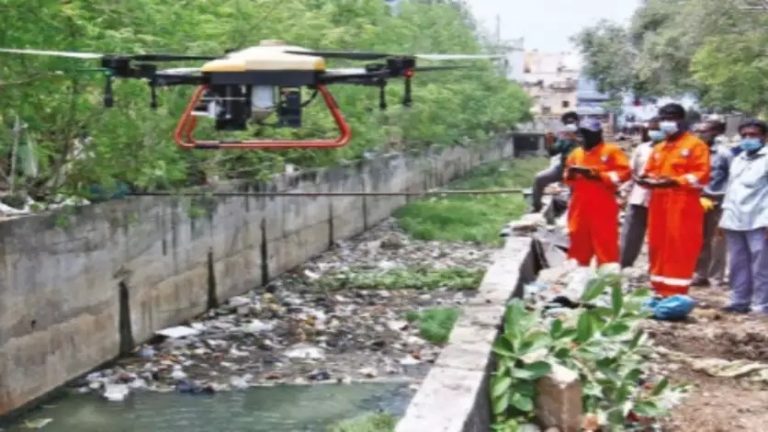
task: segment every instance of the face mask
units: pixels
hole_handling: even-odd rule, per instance
[[[667,137],[676,134],[679,130],[679,126],[677,122],[673,121],[663,121],[659,123],[660,129]]]
[[[661,142],[662,141],[666,138],[666,134],[660,130],[649,130],[648,134],[651,140],[655,143]]]
[[[757,138],[744,138],[740,143],[741,149],[745,151],[750,152],[758,150],[763,147],[763,142]]]

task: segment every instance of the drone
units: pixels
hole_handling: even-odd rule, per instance
[[[150,87],[150,108],[158,108],[157,88],[188,85],[196,88],[175,129],[174,140],[181,149],[252,149],[269,150],[292,149],[330,149],[342,147],[351,140],[352,130],[327,86],[335,84],[346,84],[379,87],[379,107],[383,110],[387,108],[385,89],[390,79],[404,78],[404,93],[402,104],[407,107],[412,106],[412,79],[417,72],[428,72],[461,68],[467,66],[417,66],[417,60],[475,60],[500,58],[494,55],[432,54],[402,55],[374,52],[338,51],[317,51],[287,44],[281,41],[262,41],[259,45],[229,52],[222,56],[159,54],[114,55],[93,53],[0,48],[0,53],[53,56],[92,60],[99,60],[106,77],[103,100],[104,106],[109,108],[114,105],[113,78],[144,79]],[[277,127],[300,128],[302,123],[302,110],[320,94],[339,130],[339,136],[333,139],[291,140],[269,139],[227,140],[202,140],[195,138],[194,133],[199,118],[213,119],[215,131],[244,131],[251,125],[267,125],[265,121],[274,115],[277,122],[268,125]],[[363,67],[332,69],[326,67],[326,59],[341,59],[372,62]],[[198,68],[159,69],[157,62],[207,61]],[[307,100],[302,99],[303,86],[313,92]]]

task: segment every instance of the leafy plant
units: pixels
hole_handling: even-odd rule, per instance
[[[495,422],[494,431],[517,432],[520,423],[533,420],[536,381],[550,372],[552,365],[557,364],[578,372],[582,384],[585,412],[594,414],[613,431],[623,430],[629,422],[628,417],[658,417],[664,415],[669,407],[670,393],[679,393],[683,389],[670,387],[666,378],[650,385],[644,382],[649,379],[644,370],[645,359],[650,352],[650,347],[642,331],[637,328],[640,320],[648,316],[643,304],[650,298],[649,290],[639,290],[628,294],[622,293],[621,280],[618,276],[602,276],[590,282],[582,298],[583,305],[597,301],[595,305],[578,309],[571,314],[553,320],[546,327],[535,311],[528,311],[522,301],[516,300],[509,307],[505,317],[505,330],[493,347],[499,364],[491,379],[490,394]]]

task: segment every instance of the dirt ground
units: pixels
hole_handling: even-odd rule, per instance
[[[647,325],[648,332],[658,346],[696,358],[717,358],[731,361],[746,360],[768,364],[768,319],[752,316],[725,315],[718,310],[728,302],[728,287],[714,287],[709,288],[694,288],[691,294],[700,304],[687,321],[677,323],[649,321]],[[664,430],[672,432],[711,432],[742,431],[757,432],[768,431],[768,382],[756,382],[748,378],[719,378],[694,370],[687,364],[667,359],[659,364],[660,368],[667,371],[673,382],[692,385],[690,393],[681,405],[675,409],[671,417],[664,422]]]

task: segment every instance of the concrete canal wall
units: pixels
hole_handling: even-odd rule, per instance
[[[384,220],[407,200],[401,197],[314,197],[264,198],[244,197],[195,199],[165,198],[133,198],[78,208],[73,212],[32,216],[0,223],[0,415],[15,410],[151,337],[156,330],[183,322],[232,296],[246,292],[327,249],[334,241],[351,237]],[[277,177],[266,186],[237,185],[237,191],[419,191],[444,184],[480,164],[514,156],[514,142],[510,140],[482,148],[457,147],[434,149],[420,154],[393,154],[346,166]]]
[[[541,267],[530,238],[512,237],[507,240],[504,248],[498,252],[484,277],[476,297],[462,309],[462,313],[451,333],[448,343],[411,402],[404,417],[397,425],[396,432],[489,432],[492,423],[488,384],[493,365],[492,346],[499,334],[508,301],[512,298],[521,296],[524,285],[534,281]]]

